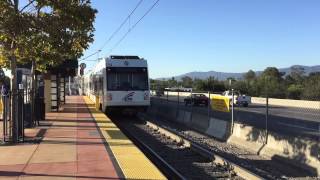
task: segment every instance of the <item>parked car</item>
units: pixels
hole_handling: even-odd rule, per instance
[[[202,94],[194,94],[190,95],[191,96],[185,98],[184,101],[184,102],[186,106],[190,104],[191,105],[197,106],[199,105],[203,105],[208,106],[209,102],[209,98],[206,95]]]
[[[241,94],[237,91],[234,91],[234,104],[241,105],[245,107],[248,107],[251,102],[251,97],[243,94]],[[232,91],[226,91],[221,95],[229,97],[230,101],[230,106],[232,102]]]

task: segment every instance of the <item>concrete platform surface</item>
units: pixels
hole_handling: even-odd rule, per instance
[[[92,116],[82,96],[71,96],[67,98],[67,104],[63,106],[63,110],[58,113],[47,113],[45,121],[40,122],[40,126],[32,129],[26,129],[27,142],[15,145],[0,145],[0,179],[52,179],[66,180],[73,179],[120,179],[124,178],[123,173],[114,156],[108,149],[108,145],[105,138],[101,133],[96,121]],[[140,174],[144,171],[140,169]],[[38,139],[37,142],[32,140]]]

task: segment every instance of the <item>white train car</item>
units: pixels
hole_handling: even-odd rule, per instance
[[[90,93],[91,95],[89,86],[90,84],[90,78],[92,73],[90,70],[88,73],[82,76],[81,82],[82,86],[81,84],[82,90],[82,95],[84,95],[90,97]]]
[[[150,92],[149,83],[148,66],[146,60],[137,56],[110,56],[110,57],[102,59],[95,67],[89,75],[84,79],[86,90],[85,89],[86,94],[94,101],[99,108],[107,113],[115,109],[126,110],[134,111],[134,112],[146,110],[150,105]]]

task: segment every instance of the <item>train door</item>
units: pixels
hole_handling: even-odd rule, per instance
[[[103,112],[106,108],[106,100],[107,96],[106,98],[107,92],[107,76],[106,69],[103,69],[102,74],[102,83],[103,81],[102,86],[103,93],[102,98],[102,103],[103,109],[102,108]]]

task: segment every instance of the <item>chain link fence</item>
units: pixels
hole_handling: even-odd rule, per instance
[[[175,110],[178,114],[180,110],[186,111],[191,113],[191,116],[195,114],[201,114],[202,117],[206,116],[208,119],[213,118],[230,122],[240,123],[244,126],[252,126],[264,130],[266,134],[270,131],[293,136],[303,136],[320,139],[320,100],[316,101],[293,100],[285,99],[279,99],[264,97],[251,97],[251,103],[246,107],[242,105],[234,103],[232,107],[230,103],[230,112],[223,112],[211,109],[210,100],[201,102],[189,102],[192,95],[204,95],[208,100],[214,95],[220,95],[222,94],[211,92],[188,92],[166,91],[162,93],[151,91],[152,98],[151,99],[151,104],[159,107],[160,108],[165,106]]]

